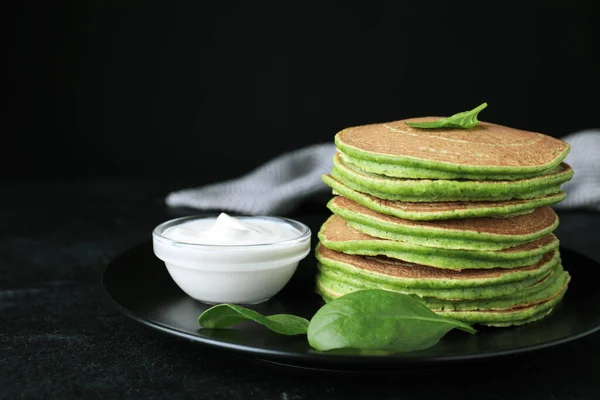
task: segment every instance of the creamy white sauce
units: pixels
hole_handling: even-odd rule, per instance
[[[298,222],[274,218],[254,217],[237,219],[222,213],[218,218],[199,218],[173,224],[173,220],[163,223],[173,225],[162,230],[160,224],[153,233],[153,242],[154,252],[158,258],[164,261],[169,273],[177,285],[192,298],[211,304],[225,303],[256,304],[269,299],[285,286],[294,273],[298,264],[310,251],[311,237],[309,228]]]
[[[296,238],[301,233],[296,229],[288,224],[262,219],[249,219],[245,221],[232,217],[222,212],[216,219],[200,219],[191,221],[166,229],[162,235],[174,241],[185,243],[205,245],[252,245],[273,243]]]

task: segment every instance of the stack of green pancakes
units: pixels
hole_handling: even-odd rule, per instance
[[[337,150],[331,174],[323,176],[324,182],[332,188],[335,195],[327,205],[333,214],[321,227],[316,254],[318,261],[317,290],[326,301],[361,289],[382,289],[416,296],[437,313],[466,322],[495,326],[519,325],[540,319],[549,314],[565,294],[570,277],[561,264],[558,239],[552,233],[558,225],[558,217],[550,206],[566,198],[559,186],[573,177],[573,170],[562,162],[569,150],[568,143],[545,135],[483,122],[470,129],[423,129],[410,127],[404,122],[420,122],[436,120],[429,117],[349,128],[338,133],[335,138]]]

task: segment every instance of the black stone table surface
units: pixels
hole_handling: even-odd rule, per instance
[[[444,368],[383,375],[357,375],[305,371],[263,363],[243,356],[179,339],[150,329],[126,317],[111,306],[100,285],[101,274],[108,263],[120,253],[149,239],[153,227],[167,219],[193,213],[189,210],[169,210],[164,205],[164,197],[169,191],[186,185],[155,181],[97,179],[87,180],[4,181],[0,204],[0,399],[109,398],[161,399],[166,398],[233,399],[382,399],[386,398],[421,399],[459,398],[464,399],[597,399],[600,393],[600,332],[560,346],[520,355],[452,365]],[[563,245],[600,261],[600,214],[582,211],[560,212],[561,224],[557,233]],[[325,199],[316,199],[305,204],[291,216],[304,222],[315,229],[326,217]]]

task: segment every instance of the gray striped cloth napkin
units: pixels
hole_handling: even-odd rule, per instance
[[[330,190],[321,180],[321,175],[329,172],[332,167],[332,159],[336,147],[329,143],[310,146],[286,153],[270,161],[253,171],[237,179],[196,188],[182,190],[170,193],[166,199],[167,205],[173,207],[187,207],[205,210],[221,210],[250,215],[281,215],[292,211],[302,202],[311,197]],[[571,144],[571,151],[565,160],[573,167],[575,172],[574,179],[563,185],[563,189],[568,195],[567,199],[555,207],[562,209],[589,208],[600,211],[600,130],[586,130],[568,136],[562,139]]]
[[[588,208],[600,211],[600,130],[586,130],[561,138],[571,145],[571,150],[565,160],[574,170],[575,173],[573,179],[562,186],[563,191],[567,192],[567,198],[562,202],[554,206],[553,208],[562,209]]]

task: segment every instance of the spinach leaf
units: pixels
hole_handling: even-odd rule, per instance
[[[471,128],[477,125],[479,122],[477,118],[480,111],[481,111],[487,107],[487,103],[484,103],[480,105],[472,110],[458,113],[449,117],[430,122],[423,122],[417,123],[405,122],[408,126],[425,129],[450,128],[457,128],[462,129]]]
[[[287,314],[278,314],[269,316],[265,316],[255,311],[239,306],[231,304],[221,304],[212,307],[205,311],[199,316],[198,321],[200,325],[205,328],[212,328],[221,329],[248,320],[254,321],[264,326],[277,333],[285,335],[295,335],[306,334],[309,323],[305,318]]]
[[[397,352],[405,352],[419,350],[433,346],[450,330],[457,328],[472,334],[476,332],[470,325],[437,315],[418,300],[408,295],[380,290],[362,290],[345,295],[326,304],[313,316],[308,328],[308,340],[311,347],[321,351],[344,348]]]
[[[200,315],[198,322],[204,328],[222,329],[247,320],[256,322],[280,334],[289,335],[307,334],[310,346],[320,351],[339,349],[349,349],[358,350],[360,354],[384,354],[406,352],[424,349],[433,346],[449,331],[456,328],[473,334],[477,332],[469,325],[459,321],[437,315],[418,300],[407,295],[381,290],[362,290],[345,295],[326,304],[318,310],[310,322],[303,318],[287,314],[264,316],[257,312],[240,306],[229,304],[222,304],[211,307]]]

